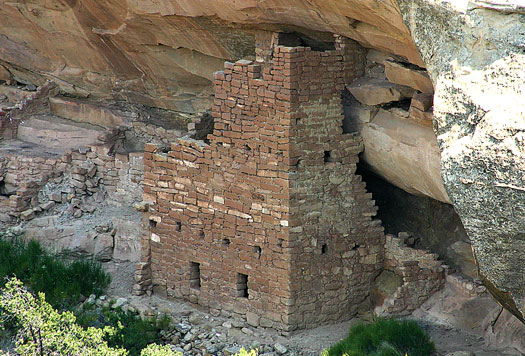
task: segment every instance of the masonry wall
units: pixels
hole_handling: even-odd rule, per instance
[[[149,219],[150,237],[143,242],[152,252],[143,256],[150,259],[153,290],[174,297],[181,297],[208,307],[213,314],[221,313],[246,318],[250,325],[278,328],[284,332],[351,317],[361,308],[368,307],[365,300],[371,280],[382,265],[383,234],[379,222],[371,220],[376,208],[359,177],[355,175],[355,164],[362,145],[360,138],[351,134],[342,134],[342,110],[340,93],[343,88],[343,50],[316,52],[308,48],[279,46],[277,41],[271,61],[256,63],[242,60],[235,63],[226,63],[224,72],[216,72],[216,98],[213,112],[215,127],[209,146],[199,141],[179,139],[168,152],[161,152],[160,146],[146,145],[144,185],[144,199],[153,204],[145,215]],[[144,278],[148,260],[144,260],[139,274]]]
[[[8,186],[14,191],[8,196],[0,196],[0,214],[25,220],[29,220],[53,206],[49,202],[59,203],[74,202],[72,210],[81,210],[81,206],[76,204],[73,199],[88,195],[92,195],[100,191],[110,195],[112,199],[116,199],[130,203],[142,200],[143,158],[142,153],[112,154],[112,144],[87,147],[82,149],[68,152],[63,155],[47,155],[40,152],[40,157],[34,152],[23,154],[18,152],[2,153],[0,160],[0,183]],[[67,183],[61,192],[54,192],[53,196],[39,193],[44,186],[51,180],[62,180],[67,178]]]
[[[381,305],[375,308],[375,312],[380,315],[408,315],[423,304],[427,300],[436,292],[444,286],[447,276],[447,266],[442,261],[438,260],[438,255],[433,253],[408,247],[404,243],[400,233],[400,238],[389,234],[386,236],[384,269],[391,272],[400,277],[401,284],[393,294],[388,296]]]

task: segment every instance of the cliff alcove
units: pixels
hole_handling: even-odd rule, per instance
[[[419,290],[418,300],[393,296],[380,312],[410,312],[445,283],[456,283],[459,289],[482,281],[494,297],[522,321],[524,304],[523,281],[523,142],[523,5],[516,1],[339,0],[289,1],[94,1],[50,1],[3,2],[0,6],[0,219],[5,226],[21,226],[29,236],[101,260],[137,264],[135,294],[156,292],[197,302],[212,310],[242,316],[257,325],[276,328],[284,333],[354,315],[366,308],[371,281],[389,279],[384,270],[406,275],[396,291]],[[239,262],[224,266],[217,251]],[[230,289],[248,297],[228,302]],[[167,252],[174,246],[188,253],[174,257]],[[333,301],[334,290],[344,291],[345,301]],[[331,300],[325,308],[314,314],[322,300]],[[464,274],[467,280],[451,277],[453,271]],[[285,290],[277,296],[267,292],[276,288]],[[329,257],[341,262],[325,263]]]

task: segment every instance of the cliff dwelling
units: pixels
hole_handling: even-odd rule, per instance
[[[253,17],[249,9],[226,5],[211,17],[197,9],[131,4],[127,15],[86,0],[87,13],[77,4],[44,10],[78,20],[54,54],[39,62],[38,46],[25,33],[4,35],[7,30],[0,24],[0,221],[3,228],[17,231],[55,251],[67,250],[72,258],[84,257],[101,263],[122,282],[115,288],[121,293],[186,301],[212,315],[241,320],[251,328],[270,329],[282,335],[348,320],[370,313],[381,316],[413,316],[431,310],[439,298],[460,296],[490,305],[474,323],[484,323],[479,334],[510,343],[505,333],[510,329],[523,330],[523,222],[510,211],[522,212],[522,107],[516,103],[523,102],[523,53],[513,50],[523,38],[488,35],[491,16],[506,16],[500,33],[513,33],[517,17],[523,20],[523,9],[478,5],[460,15],[448,7],[425,11],[425,0],[391,2],[376,9],[365,1],[347,1],[366,10],[344,5],[319,5],[319,17],[300,5],[288,16],[272,8]],[[0,12],[13,26],[42,10],[40,5],[0,5]],[[465,45],[436,24],[418,21],[428,12],[463,34]],[[85,59],[72,54],[71,38],[81,38]],[[477,46],[485,40],[494,44],[489,60],[483,56]],[[463,20],[467,13],[485,26],[477,32]],[[51,34],[60,23],[41,23]],[[525,349],[523,342],[513,342],[513,347]]]

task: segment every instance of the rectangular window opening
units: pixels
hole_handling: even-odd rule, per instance
[[[177,232],[180,232],[181,231],[182,223],[180,221],[176,221],[176,223],[175,228]]]
[[[201,285],[200,264],[195,262],[191,262],[190,265],[190,288],[198,290],[200,290]]]
[[[236,293],[237,291],[237,297],[246,298],[250,297],[249,296],[248,285],[248,275],[240,273],[238,273],[237,278],[237,288]]]
[[[331,151],[324,151],[324,160],[325,164],[326,162],[330,162],[334,161],[332,159]]]

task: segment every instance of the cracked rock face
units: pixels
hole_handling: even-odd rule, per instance
[[[401,10],[435,84],[434,113],[434,126],[441,152],[442,177],[449,196],[458,212],[472,242],[481,278],[496,299],[523,322],[525,315],[525,65],[525,11],[515,0],[456,2],[417,0],[400,0]]]

